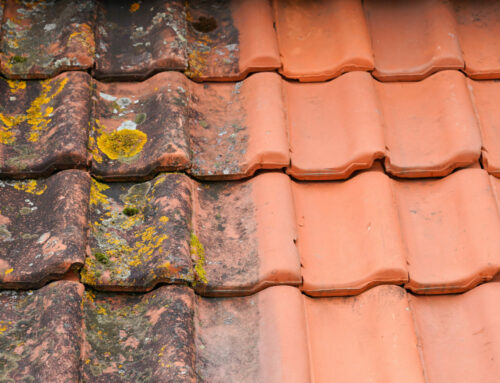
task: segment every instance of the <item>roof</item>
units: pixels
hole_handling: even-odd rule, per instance
[[[0,0],[0,381],[75,382],[427,382],[496,382],[500,373],[500,278],[500,154],[497,101],[500,91],[500,46],[495,36],[500,27],[500,3],[471,1],[268,0],[77,2]]]

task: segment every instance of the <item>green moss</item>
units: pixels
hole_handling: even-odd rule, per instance
[[[123,209],[123,214],[130,217],[131,216],[133,216],[139,213],[139,209],[138,209],[135,207],[128,206]]]
[[[25,57],[16,55],[16,56],[11,57],[10,60],[11,63],[23,63],[27,61],[27,58]]]
[[[94,254],[94,255],[99,262],[103,264],[108,264],[109,262],[109,257],[104,253],[98,252]]]
[[[138,125],[144,122],[146,118],[146,114],[144,113],[141,113],[137,114],[137,115],[135,119],[135,123]]]

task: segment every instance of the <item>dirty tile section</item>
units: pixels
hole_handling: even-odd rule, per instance
[[[185,75],[198,81],[214,80],[219,81],[230,81],[241,80],[250,72],[272,70],[280,67],[280,62],[275,33],[273,29],[272,11],[269,2],[264,0],[252,1],[219,0],[215,1],[199,0],[190,0],[187,4],[188,42],[188,69]]]
[[[152,289],[157,282],[179,283],[195,281],[195,276],[192,271],[189,242],[191,234],[191,218],[192,214],[191,185],[189,178],[180,174],[169,174],[159,176],[151,181],[140,183],[120,183],[104,184],[93,179],[90,198],[90,244],[91,254],[86,260],[81,274],[83,283],[103,289],[111,290],[142,291]]]
[[[90,116],[90,78],[86,73],[68,72],[51,79],[42,81],[21,81],[0,79],[0,175],[19,178],[47,175],[55,170],[70,168],[85,168],[88,164],[87,144],[88,138],[88,124]]]
[[[500,354],[500,322],[498,311],[500,300],[500,282],[484,284],[462,295],[447,295],[432,297],[409,296],[409,301],[415,320],[415,327],[421,347],[422,357],[428,382],[479,382],[492,383],[497,382],[500,371],[500,365],[498,361]]]
[[[78,283],[67,281],[61,281],[53,283],[38,290],[22,292],[16,291],[0,291],[0,380],[5,382],[30,381],[43,383],[62,382],[75,382],[80,380],[80,361],[82,330],[82,318],[81,305],[84,286]]]
[[[142,382],[146,381],[163,382],[196,382],[195,366],[194,327],[193,321],[194,309],[194,294],[190,288],[175,286],[166,286],[147,294],[140,295],[109,293],[95,293],[90,290],[86,291],[83,306],[85,339],[82,352],[83,379],[87,382]]]
[[[59,278],[71,268],[80,266],[85,262],[88,200],[90,185],[90,176],[81,170],[65,170],[45,180],[10,181],[6,180],[0,181],[0,199],[2,203],[0,207],[0,288],[23,288],[40,287],[50,280]]]
[[[335,77],[347,71],[360,70],[372,70],[374,66],[370,40],[363,12],[361,1],[357,0],[322,0],[311,3],[298,0],[273,0],[277,34],[282,64],[280,71],[285,77],[296,79],[300,81],[322,81]]]
[[[95,42],[93,33],[94,13],[94,1],[53,1],[45,0],[32,2],[26,1],[6,0],[4,9],[0,42],[0,59],[2,74],[12,79],[48,78],[54,76],[63,71],[72,70],[85,70],[93,66],[94,58]]]
[[[401,284],[408,281],[405,244],[401,234],[397,207],[393,196],[391,180],[380,171],[364,172],[350,180],[339,183],[294,183],[293,187],[298,230],[299,234],[297,244],[301,259],[303,282],[301,288],[307,294],[317,296],[354,295],[376,284]]]
[[[299,285],[301,281],[299,257],[294,242],[296,237],[290,179],[284,174],[262,174],[246,182],[197,184],[195,191],[195,218],[193,230],[196,234],[196,241],[192,250],[198,257],[203,256],[205,260],[203,271],[206,280],[201,284],[196,285],[195,290],[204,295],[237,295],[253,293],[265,287],[278,284]]]
[[[187,66],[186,47],[186,16],[183,2],[179,0],[158,0],[147,2],[128,0],[126,1],[99,1],[97,7],[96,48],[96,65],[94,71],[95,76],[101,79],[124,77],[128,79],[142,79],[156,72],[164,70],[185,70]]]

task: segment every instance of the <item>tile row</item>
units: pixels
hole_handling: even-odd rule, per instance
[[[487,174],[483,169],[469,167],[442,179],[410,180],[392,180],[379,169],[363,172],[348,181],[338,182],[294,182],[283,173],[265,173],[246,181],[199,183],[180,173],[166,173],[144,183],[100,183],[81,170],[62,171],[43,181],[0,181],[0,200],[5,201],[0,210],[0,288],[24,288],[40,287],[51,279],[61,278],[70,270],[81,270],[81,282],[100,290],[123,291],[147,291],[159,284],[189,284],[200,294],[206,296],[249,295],[268,286],[281,284],[298,286],[310,296],[334,296],[355,295],[377,284],[399,284],[419,294],[436,294],[465,291],[491,278],[500,271],[500,212],[498,206],[500,195],[500,180]]]
[[[0,291],[0,339],[3,363],[0,368],[3,378],[14,380],[35,376],[38,382],[80,381],[85,382],[243,382],[362,382],[496,382],[499,376],[500,338],[498,309],[500,301],[500,282],[487,283],[464,294],[429,297],[414,296],[397,286],[378,286],[356,297],[340,298],[312,298],[301,295],[298,289],[287,286],[271,287],[252,296],[235,298],[200,298],[185,286],[164,286],[144,295],[93,292],[77,282],[57,281],[37,290],[28,292]]]
[[[495,37],[499,29],[500,5],[495,2],[464,0],[426,0],[417,2],[342,0],[321,0],[312,4],[298,0],[236,0],[202,1],[156,0],[145,3],[138,1],[107,2],[101,0],[56,2],[52,1],[22,2],[14,0],[0,0],[0,11],[3,15],[0,40],[0,62],[2,74],[11,79],[48,78],[67,70],[92,70],[93,75],[102,79],[142,79],[158,71],[178,70],[197,80],[238,80],[255,71],[278,70],[286,77],[306,81],[322,81],[352,70],[372,71],[378,79],[391,81],[420,79],[441,69],[461,69],[474,79],[498,78],[500,74],[500,46]]]
[[[241,82],[201,84],[194,83],[178,72],[163,72],[141,83],[106,83],[94,81],[86,72],[67,72],[49,80],[24,82],[0,79],[0,176],[18,178],[43,176],[59,169],[91,167],[93,176],[106,180],[148,180],[161,171],[185,171],[199,179],[236,179],[250,176],[258,169],[285,169],[296,179],[345,179],[357,170],[370,168],[375,160],[384,159],[387,173],[401,177],[430,177],[447,175],[455,169],[473,164],[481,158],[484,167],[492,174],[500,175],[499,113],[494,102],[500,95],[500,83],[493,81],[472,81],[457,71],[442,71],[420,82],[408,83],[379,83],[366,72],[351,72],[329,82],[308,84],[286,82],[275,73],[258,73]]]

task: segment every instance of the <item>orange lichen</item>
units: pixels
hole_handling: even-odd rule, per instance
[[[136,12],[140,7],[140,4],[138,3],[134,3],[130,5],[129,12],[132,13]]]

